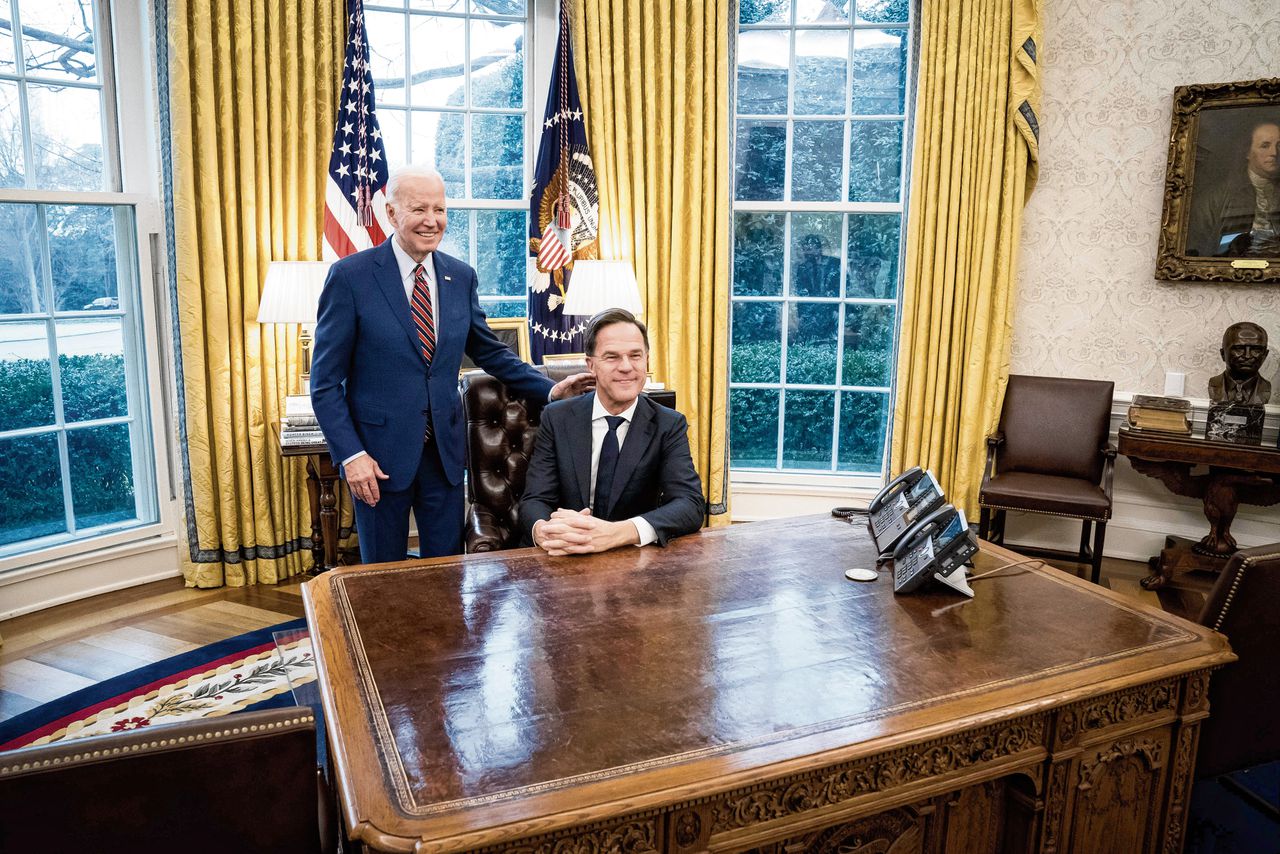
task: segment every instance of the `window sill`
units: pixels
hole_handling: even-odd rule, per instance
[[[865,506],[884,485],[882,476],[867,474],[861,475],[730,470],[732,521],[752,521],[829,512],[833,506]]]
[[[148,524],[83,539],[60,543],[45,548],[11,555],[0,559],[0,587],[17,582],[119,558],[142,554],[162,548],[175,548],[177,538],[172,527],[161,522]]]

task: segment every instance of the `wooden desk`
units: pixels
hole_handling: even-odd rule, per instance
[[[1119,452],[1127,457],[1136,471],[1161,481],[1173,494],[1200,499],[1211,530],[1197,542],[1170,535],[1160,555],[1149,560],[1151,574],[1140,583],[1147,589],[1159,588],[1172,579],[1176,572],[1191,570],[1220,572],[1238,546],[1229,529],[1241,503],[1269,506],[1280,501],[1280,450],[1263,446],[1219,442],[1189,437],[1136,431],[1123,427],[1119,430]],[[1204,474],[1192,474],[1195,467],[1208,467]]]
[[[306,461],[307,482],[312,530],[313,571],[320,572],[331,570],[338,566],[339,520],[335,487],[340,475],[333,463],[327,444],[323,442],[301,445],[283,445],[280,440],[280,427],[277,423],[274,427],[277,443],[284,458],[304,457]]]
[[[1223,637],[1047,567],[1017,568],[974,582],[975,600],[943,592],[895,598],[887,574],[867,585],[844,580],[845,567],[871,565],[876,552],[865,529],[823,516],[734,526],[680,538],[666,548],[623,549],[590,558],[549,558],[532,549],[334,571],[303,587],[343,810],[352,837],[379,851],[445,852],[484,848],[529,852],[856,851],[1180,852],[1200,721],[1206,717],[1209,670],[1234,659]],[[978,566],[995,567],[1013,555],[987,546]]]

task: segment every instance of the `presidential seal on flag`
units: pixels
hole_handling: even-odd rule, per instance
[[[564,316],[563,306],[575,260],[598,258],[599,203],[597,185],[589,149],[573,65],[567,7],[560,5],[560,28],[530,201],[529,252],[533,259],[530,285],[529,314],[532,360],[537,365],[545,354],[581,352],[586,318]]]

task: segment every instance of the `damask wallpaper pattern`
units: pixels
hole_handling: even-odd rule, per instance
[[[1235,320],[1255,320],[1271,332],[1272,354],[1263,372],[1280,389],[1280,287],[1158,282],[1153,278],[1174,86],[1280,76],[1280,4],[1272,0],[1135,0],[1121,4],[1086,0],[1044,0],[1045,30],[1039,181],[1024,217],[1012,356],[1013,372],[1115,380],[1117,392],[1162,393],[1166,370],[1186,373],[1186,396],[1204,399],[1208,378],[1222,369],[1218,351],[1222,331]]]

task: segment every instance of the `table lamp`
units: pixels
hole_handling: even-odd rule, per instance
[[[624,308],[639,317],[642,313],[642,307],[636,278],[630,262],[617,260],[583,260],[575,262],[563,310],[566,315],[592,316],[609,308]]]
[[[299,336],[302,352],[301,393],[308,394],[311,359],[312,329],[317,320],[318,301],[331,261],[273,261],[269,266],[261,297],[257,318],[258,323],[299,323]]]

